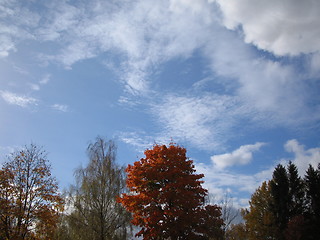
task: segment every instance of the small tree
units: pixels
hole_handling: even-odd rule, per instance
[[[141,236],[145,239],[208,239],[212,237],[218,239],[223,236],[223,232],[221,228],[223,224],[220,208],[215,205],[203,206],[207,192],[201,185],[204,182],[200,180],[204,174],[195,174],[193,162],[186,157],[186,149],[171,143],[168,147],[164,145],[156,145],[150,150],[145,150],[145,157],[131,165],[130,164],[126,170],[128,174],[127,185],[131,193],[122,195],[119,200],[126,208],[129,211],[133,213],[133,224],[142,228],[136,235]]]
[[[224,221],[224,227],[223,227],[225,234],[229,228],[230,227],[235,224],[235,220],[236,222],[240,216],[240,209],[235,208],[233,204],[233,199],[228,192],[226,192],[223,197],[224,198],[220,201],[220,205],[222,214],[222,218]]]
[[[115,199],[125,191],[125,175],[124,168],[120,167],[116,164],[116,146],[113,141],[107,141],[98,137],[95,142],[88,146],[89,164],[84,168],[80,167],[75,173],[76,179],[76,186],[71,187],[70,193],[68,198],[72,211],[64,220],[64,224],[60,230],[66,235],[65,239],[95,239],[106,240],[127,239],[129,233],[131,216]]]
[[[242,213],[246,223],[245,225],[248,232],[248,239],[252,240],[269,239],[275,239],[276,235],[276,231],[275,218],[273,214],[270,210],[270,205],[273,201],[271,191],[270,182],[263,182],[261,186],[257,189],[251,197],[249,204],[250,205],[249,210],[244,210]]]
[[[51,176],[51,168],[46,157],[46,153],[40,148],[33,144],[26,147],[20,151],[14,152],[4,164],[0,172],[0,239],[52,239],[56,226],[58,220],[59,214],[63,209],[63,200],[59,193],[57,183],[54,177]]]

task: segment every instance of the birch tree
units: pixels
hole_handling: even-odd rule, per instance
[[[116,144],[112,141],[107,141],[98,137],[94,143],[89,144],[87,151],[89,159],[88,166],[78,168],[75,173],[76,185],[72,186],[68,197],[70,206],[71,212],[67,218],[67,222],[70,228],[68,232],[72,239],[91,239],[108,240],[127,239],[130,232],[130,215],[115,199],[125,191],[125,175],[124,168],[116,165]]]

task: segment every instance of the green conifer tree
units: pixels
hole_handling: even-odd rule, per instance
[[[298,170],[295,164],[294,164],[290,161],[287,168],[288,172],[289,188],[289,217],[290,221],[293,217],[304,214],[303,213],[304,195],[304,185],[302,180],[298,174]]]
[[[285,229],[286,229],[289,218],[289,180],[287,172],[283,165],[279,164],[275,169],[273,173],[273,177],[271,181],[271,192],[273,199],[273,201],[270,206],[272,211],[275,218],[275,222],[277,227],[278,237],[279,240],[285,239],[283,234]]]
[[[306,218],[308,229],[307,228],[308,234],[308,238],[306,239],[319,239],[320,233],[320,178],[320,164],[319,164],[317,169],[313,168],[310,164],[305,176],[306,194]]]

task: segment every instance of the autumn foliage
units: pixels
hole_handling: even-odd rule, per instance
[[[55,179],[51,175],[50,168],[44,152],[35,145],[31,145],[21,151],[13,153],[9,159],[0,170],[0,239],[53,239],[59,212],[63,210],[63,200],[58,191],[58,187]]]
[[[251,198],[249,202],[250,207],[249,210],[251,211],[245,210],[242,212],[244,219],[246,222],[246,228],[248,232],[248,240],[269,239],[276,239],[276,229],[275,218],[271,210],[270,211],[270,206],[273,202],[271,190],[270,182],[263,182],[261,186],[255,191]]]
[[[142,228],[137,234],[137,236],[143,236],[143,239],[208,239],[212,237],[219,239],[222,235],[221,227],[223,224],[220,208],[215,205],[204,206],[205,198],[208,191],[201,186],[203,174],[196,174],[192,160],[189,160],[186,156],[186,149],[171,143],[168,147],[164,145],[156,145],[150,150],[145,150],[145,157],[126,168],[127,175],[127,183],[130,193],[124,194],[118,200],[125,206],[127,210],[133,214],[133,224]]]

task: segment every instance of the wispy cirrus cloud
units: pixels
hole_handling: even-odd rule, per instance
[[[161,96],[162,100],[150,108],[155,118],[159,121],[159,125],[166,126],[163,134],[180,139],[187,139],[199,146],[203,146],[210,142],[212,147],[223,143],[228,136],[228,132],[236,123],[235,119],[243,118],[250,119],[257,124],[264,124],[272,127],[276,125],[297,126],[320,118],[319,114],[309,114],[316,112],[317,106],[311,106],[306,103],[317,94],[304,83],[305,79],[289,64],[284,64],[277,60],[271,60],[259,56],[254,49],[244,42],[237,32],[230,32],[218,25],[215,18],[209,16],[214,14],[214,6],[203,2],[199,4],[181,1],[171,1],[169,10],[163,5],[157,5],[153,7],[164,10],[158,13],[152,18],[148,15],[144,17],[151,20],[140,24],[134,34],[127,30],[128,39],[132,40],[127,45],[125,38],[115,34],[115,38],[120,37],[122,45],[121,50],[128,55],[128,64],[137,63],[127,71],[127,86],[134,85],[133,89],[140,90],[149,88],[147,77],[150,72],[150,66],[156,66],[163,61],[181,56],[188,57],[196,50],[201,49],[204,57],[209,60],[207,64],[211,67],[213,73],[223,77],[220,81],[224,81],[227,86],[231,85],[234,91],[230,94],[223,94],[212,97],[195,97],[176,94]],[[146,9],[150,6],[142,1],[138,1],[127,15],[139,22],[142,15],[141,9]],[[120,11],[118,16],[122,16],[120,21],[125,30],[131,23],[127,22],[126,16]],[[216,101],[212,98],[219,99],[221,105],[228,106],[217,110]],[[139,69],[131,78],[128,76],[136,70],[133,69]],[[184,22],[179,21],[178,17],[183,18]],[[168,22],[163,19],[177,20]],[[132,25],[132,29],[137,28]],[[201,39],[196,37],[201,35]]]
[[[134,147],[137,151],[142,152],[147,149],[152,147],[152,143],[153,145],[155,142],[155,138],[152,136],[146,134],[145,132],[141,131],[140,132],[136,131],[131,131],[129,132],[119,132],[117,135],[117,139],[118,137],[121,141]]]
[[[30,83],[28,84],[33,91],[38,91],[40,90],[42,86],[46,85],[50,80],[50,74],[45,74],[38,82],[34,83]]]
[[[16,146],[0,146],[0,167],[2,163],[5,162],[7,156],[11,153],[15,151],[18,147]]]
[[[50,81],[51,77],[51,75],[50,74],[46,74],[39,80],[39,84],[41,85],[45,85]]]
[[[40,16],[36,13],[31,11],[18,1],[16,0],[10,0],[6,1],[2,1],[0,4],[1,13],[0,14],[0,57],[6,57],[12,52],[17,50],[17,43],[27,39],[34,39],[35,37],[32,32],[33,28],[37,27],[40,19]]]
[[[162,135],[166,136],[170,136],[177,141],[187,141],[198,147],[206,149],[212,149],[216,147],[221,147],[227,139],[224,133],[232,128],[233,122],[233,118],[237,113],[237,104],[231,96],[209,95],[199,97],[193,96],[183,96],[170,95],[163,97],[163,101],[152,106],[152,112],[159,123],[163,130]]]
[[[3,100],[9,104],[16,105],[24,108],[29,106],[36,105],[38,104],[38,100],[32,97],[25,96],[23,95],[19,95],[15,93],[7,91],[0,91],[0,94],[3,99]]]
[[[93,3],[80,5],[76,7],[66,3],[56,4],[48,15],[50,24],[41,27],[39,31],[45,36],[52,36],[51,40],[64,40],[63,49],[55,55],[47,56],[48,60],[60,62],[68,68],[78,61],[94,57],[102,53],[119,54],[121,73],[120,77],[129,92],[136,94],[143,94],[149,90],[149,77],[158,65],[172,58],[190,56],[194,50],[200,47],[206,40],[203,35],[211,25],[202,23],[212,21],[210,11],[204,12],[200,5],[197,11],[193,10],[193,5],[189,6],[180,1],[167,1],[152,3],[148,1],[141,0],[132,2],[120,1],[117,5],[100,1]],[[199,14],[206,15],[199,18]]]
[[[2,17],[11,20],[13,32],[9,31],[11,27],[4,28],[2,34],[16,49],[18,40],[24,39],[18,33],[20,28],[29,30],[27,36],[35,41],[47,42],[57,47],[58,51],[41,54],[50,63],[59,63],[68,68],[72,68],[73,64],[90,58],[99,57],[112,61],[118,71],[119,80],[124,86],[125,91],[134,96],[146,96],[152,99],[148,109],[159,126],[165,126],[164,131],[158,134],[171,136],[175,138],[188,140],[197,146],[205,147],[210,141],[210,148],[224,143],[230,130],[237,124],[239,119],[248,119],[256,124],[269,127],[280,126],[302,126],[320,119],[319,102],[311,99],[318,99],[317,88],[311,87],[308,72],[298,73],[295,65],[288,59],[269,57],[256,50],[253,45],[277,55],[294,55],[318,51],[318,44],[308,37],[313,34],[318,35],[317,21],[318,17],[311,9],[318,9],[318,4],[309,2],[304,6],[295,1],[296,5],[292,7],[290,1],[261,3],[250,0],[234,1],[192,1],[174,0],[151,2],[147,0],[125,1],[90,1],[75,5],[71,2],[53,1],[43,4],[43,13],[34,13],[20,2],[11,0],[3,4],[6,14]],[[190,59],[196,51],[205,60],[204,69],[210,67],[212,81],[216,81],[218,76],[221,85],[225,87],[221,93],[198,92],[199,96],[188,96],[183,93],[175,93],[157,94],[153,78],[162,64],[177,59]],[[310,69],[303,69],[316,76],[319,72],[317,52],[309,60]],[[273,5],[280,6],[276,10],[279,17],[271,20],[278,26],[287,26],[288,28],[275,28],[268,23],[272,15],[269,7]],[[304,14],[294,14],[300,7],[311,16],[298,24]],[[15,21],[19,12],[27,16],[26,21]],[[293,31],[293,29],[303,37],[299,40]],[[253,15],[258,13],[264,17],[258,19]],[[31,16],[35,16],[36,21],[30,22]],[[290,23],[284,20],[290,15]],[[288,42],[287,46],[282,48],[283,42]]]
[[[67,112],[69,111],[69,107],[67,105],[61,104],[55,104],[51,105],[51,108],[58,111],[63,112]]]
[[[38,84],[32,83],[30,83],[28,84],[33,91],[39,91],[40,90],[40,86]]]

